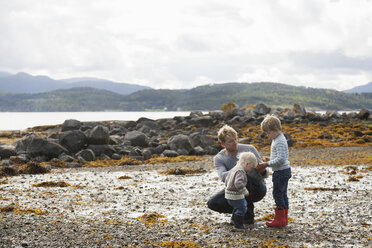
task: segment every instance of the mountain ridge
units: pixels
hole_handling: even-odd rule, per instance
[[[127,95],[140,90],[147,89],[152,89],[151,87],[134,84],[122,83],[101,79],[89,78],[81,78],[84,79],[90,79],[88,80],[79,81],[77,77],[74,81],[74,78],[63,80],[56,80],[49,77],[40,75],[34,76],[24,72],[20,72],[16,74],[10,76],[3,72],[0,77],[0,92],[7,93],[39,93],[48,92],[56,90],[63,89],[85,87],[91,87],[104,90],[110,90],[110,91],[124,95]]]
[[[370,82],[364,85],[357,86],[347,90],[345,90],[342,92],[349,93],[372,93],[372,82]]]

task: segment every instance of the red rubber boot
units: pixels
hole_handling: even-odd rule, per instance
[[[286,220],[286,216],[285,209],[283,207],[279,206],[275,208],[275,217],[273,221],[266,222],[266,225],[269,227],[285,227],[287,225]]]

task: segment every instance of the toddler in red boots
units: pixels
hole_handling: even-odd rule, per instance
[[[270,167],[273,171],[272,179],[273,183],[273,197],[275,201],[276,207],[275,212],[275,216],[274,220],[266,222],[267,227],[286,227],[288,223],[288,208],[289,206],[287,193],[288,187],[288,182],[291,177],[291,169],[290,164],[288,159],[289,155],[287,141],[282,131],[281,122],[277,117],[272,115],[267,115],[264,119],[261,124],[261,130],[266,133],[268,137],[272,140],[271,147],[270,156],[270,160],[261,164],[266,167]]]

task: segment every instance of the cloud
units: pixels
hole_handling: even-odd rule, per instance
[[[60,1],[27,0],[0,1],[0,32],[5,39],[0,39],[0,71],[18,72],[23,71],[33,74],[44,74],[54,78],[80,77],[84,76],[99,77],[122,82],[144,84],[156,88],[188,88],[203,84],[242,81],[269,81],[300,85],[327,87],[341,90],[371,81],[372,35],[371,1],[279,0],[228,1],[214,0],[199,1],[193,0],[182,1],[162,0],[157,1],[143,0],[134,1],[120,0],[106,1],[102,0]]]

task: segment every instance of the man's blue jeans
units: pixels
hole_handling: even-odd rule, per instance
[[[291,177],[291,168],[289,168],[284,170],[274,171],[272,176],[273,188],[273,197],[275,201],[276,206],[281,206],[288,209],[289,205],[287,193],[288,187],[288,182]]]
[[[247,205],[247,211],[245,215],[245,220],[254,220],[254,207],[253,203],[262,200],[266,194],[267,190],[266,186],[263,180],[258,180],[254,178],[247,175],[248,181],[246,187],[249,192],[249,196],[245,198]],[[207,203],[208,207],[212,210],[222,213],[233,213],[233,208],[228,203],[225,197],[225,190],[221,190],[210,198]]]
[[[240,215],[240,216],[244,216],[247,210],[247,201],[243,198],[244,199],[236,200],[227,200],[228,204],[233,207],[233,214]]]

